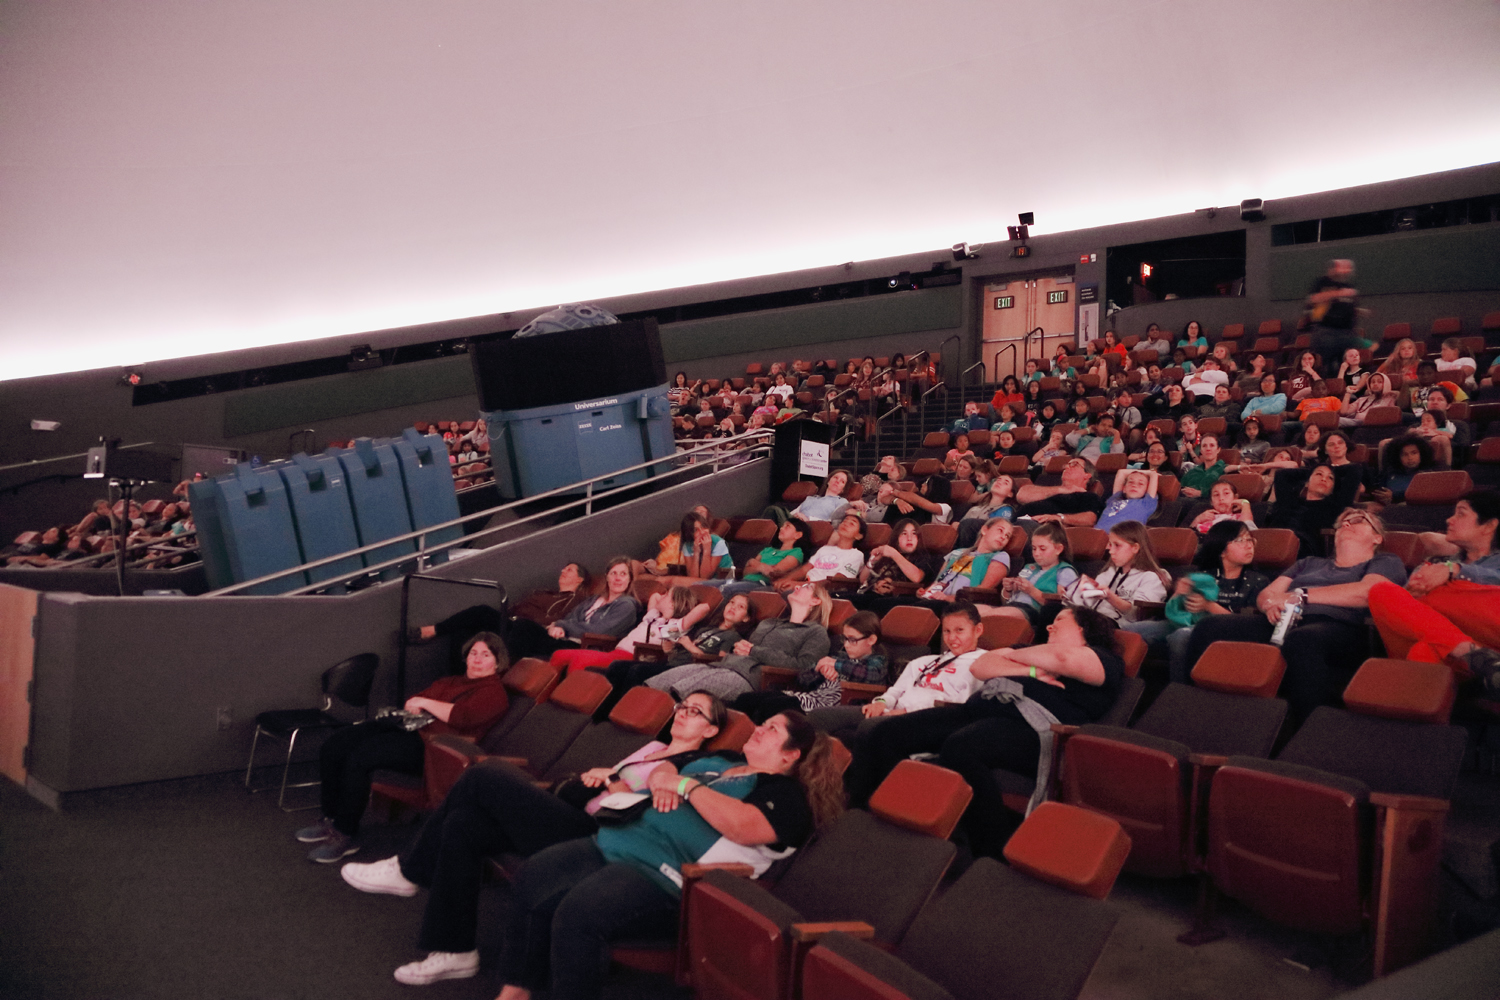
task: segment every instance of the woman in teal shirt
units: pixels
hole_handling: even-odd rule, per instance
[[[1189,321],[1184,328],[1182,336],[1175,346],[1182,348],[1208,348],[1208,342],[1202,331],[1201,325],[1196,321]]]
[[[832,758],[830,738],[817,732],[800,712],[771,716],[744,744],[743,755],[726,753],[694,761],[679,772],[667,763],[656,767],[648,781],[652,802],[640,818],[621,826],[605,826],[593,837],[565,842],[534,855],[517,874],[500,967],[504,987],[497,1000],[529,1000],[534,990],[548,989],[553,1000],[591,1000],[601,994],[612,940],[674,938],[682,885],[681,866],[711,854],[714,860],[748,862],[759,877],[773,860],[789,855],[842,810],[842,778]]]

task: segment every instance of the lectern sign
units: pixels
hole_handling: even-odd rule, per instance
[[[799,475],[803,475],[822,478],[827,476],[829,468],[830,445],[804,439],[800,442]]]

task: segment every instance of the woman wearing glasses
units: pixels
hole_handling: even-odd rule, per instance
[[[1269,642],[1276,625],[1289,606],[1300,605],[1301,616],[1285,637],[1282,651],[1288,667],[1280,690],[1298,721],[1320,705],[1338,703],[1344,686],[1371,652],[1364,620],[1369,612],[1369,594],[1377,584],[1388,581],[1399,586],[1407,582],[1406,570],[1397,555],[1377,552],[1386,531],[1379,518],[1361,508],[1345,508],[1335,523],[1334,556],[1301,558],[1261,592],[1256,603],[1261,616],[1221,615],[1208,617],[1194,626],[1188,658],[1192,664],[1212,642],[1219,640]]]
[[[560,786],[558,795],[536,786],[531,776],[510,764],[494,761],[466,769],[436,812],[426,822],[414,843],[403,853],[371,864],[348,864],[340,872],[347,883],[364,892],[412,897],[422,885],[430,889],[419,940],[429,957],[396,969],[395,977],[404,984],[421,985],[442,979],[471,977],[479,967],[476,947],[477,907],[485,858],[505,852],[529,856],[547,847],[595,833],[598,800],[613,792],[645,790],[652,771],[667,764],[674,772],[705,756],[702,746],[720,732],[728,716],[722,701],[699,691],[678,704],[673,718],[670,744],[653,741],[614,766],[595,768]]]
[[[842,641],[841,649],[818,660],[812,669],[798,674],[795,689],[750,692],[736,699],[732,706],[758,723],[780,712],[813,710],[841,706],[843,699],[843,682],[883,686],[887,684],[888,652],[880,642],[879,618],[874,612],[860,611],[848,618],[839,628]]]
[[[760,688],[761,666],[765,664],[806,672],[828,653],[830,642],[827,630],[832,601],[825,588],[813,582],[802,582],[787,593],[789,617],[762,621],[748,639],[738,641],[718,663],[687,665],[670,669],[649,679],[646,684],[660,690],[684,694],[695,691],[707,691],[728,702]]]
[[[843,811],[843,791],[829,738],[817,732],[801,713],[785,713],[766,720],[744,745],[742,754],[717,753],[687,765],[681,772],[665,764],[651,775],[652,808],[628,825],[602,827],[596,835],[556,845],[529,859],[515,877],[499,970],[504,985],[497,1000],[526,1000],[544,988],[553,1000],[591,1000],[602,994],[612,941],[676,939],[684,864],[706,859],[745,862],[758,877],[775,859],[787,856]]]

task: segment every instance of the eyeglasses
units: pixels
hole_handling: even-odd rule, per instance
[[[844,633],[843,638],[846,644],[851,643],[861,642],[873,639],[873,635],[868,636],[856,634],[852,635],[848,633]]]
[[[675,712],[678,713],[707,720],[708,716],[705,712],[696,706],[685,702],[675,705]]]
[[[1368,515],[1362,514],[1351,514],[1341,518],[1338,523],[1338,527],[1344,527],[1359,523],[1364,523],[1373,529],[1377,528],[1374,522]]]

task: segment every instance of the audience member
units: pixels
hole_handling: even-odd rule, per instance
[[[1249,525],[1232,520],[1217,523],[1207,532],[1195,558],[1198,571],[1176,580],[1163,620],[1145,620],[1125,623],[1123,627],[1140,635],[1158,652],[1165,646],[1171,682],[1188,683],[1194,660],[1190,658],[1190,645],[1195,627],[1211,615],[1257,614],[1256,598],[1269,582],[1264,575],[1249,568],[1254,561],[1255,542]]]
[[[1280,691],[1299,722],[1321,704],[1336,704],[1345,685],[1371,651],[1366,626],[1369,591],[1382,579],[1404,585],[1407,574],[1398,556],[1377,551],[1386,531],[1378,516],[1358,508],[1349,508],[1337,517],[1333,557],[1303,557],[1262,591],[1256,603],[1264,616],[1214,616],[1195,627],[1188,655],[1192,663],[1213,640],[1268,642],[1278,621],[1289,605],[1300,602],[1301,617],[1287,634],[1282,647],[1287,669]],[[1327,471],[1320,465],[1313,476]]]
[[[593,834],[600,828],[594,818],[603,798],[612,793],[645,791],[651,773],[664,762],[678,769],[704,757],[703,744],[718,733],[728,719],[724,704],[711,695],[699,691],[678,704],[670,729],[670,742],[653,741],[611,767],[596,767],[559,786],[556,793],[537,786],[530,774],[499,760],[466,769],[407,850],[378,862],[346,864],[340,872],[346,882],[363,892],[410,897],[424,886],[429,889],[418,943],[429,957],[397,968],[395,978],[406,985],[425,985],[443,979],[468,978],[478,970],[477,930],[479,895],[486,858],[509,852],[529,857],[548,847]]]
[[[1117,623],[1136,620],[1139,616],[1138,602],[1160,603],[1166,600],[1166,586],[1170,578],[1157,562],[1150,548],[1144,522],[1131,520],[1115,523],[1108,531],[1108,564],[1097,576],[1080,575],[1067,595],[1070,605],[1092,609]]]
[[[1117,471],[1112,494],[1105,503],[1103,511],[1095,525],[1099,529],[1108,531],[1118,524],[1129,522],[1147,523],[1158,507],[1159,470],[1125,469]]]
[[[1390,657],[1451,665],[1461,679],[1476,678],[1488,698],[1500,696],[1500,567],[1500,494],[1493,490],[1477,490],[1458,501],[1443,533],[1424,533],[1423,542],[1433,557],[1413,571],[1404,588],[1390,582],[1377,582],[1369,591],[1369,608]]]
[[[820,584],[806,582],[788,591],[788,617],[760,621],[749,639],[738,640],[717,663],[695,663],[671,668],[649,679],[647,685],[670,693],[679,698],[695,691],[707,691],[728,702],[746,693],[760,690],[762,664],[804,671],[811,669],[828,651],[830,642],[827,627],[831,609],[831,598]]]
[[[482,631],[469,640],[463,650],[466,666],[465,675],[443,677],[404,703],[404,711],[416,725],[412,728],[391,717],[339,728],[324,742],[319,755],[323,820],[296,833],[298,842],[317,845],[307,857],[319,863],[332,863],[358,851],[359,824],[369,801],[372,773],[386,768],[412,774],[422,774],[426,745],[417,730],[424,725],[434,733],[451,732],[477,741],[505,711],[509,700],[499,677],[510,665],[505,643],[496,634]]]
[[[971,849],[976,856],[1001,857],[1004,845],[1020,818],[1005,808],[993,771],[997,768],[1037,778],[1035,802],[1045,795],[1051,779],[1052,724],[1082,724],[1099,719],[1113,704],[1124,675],[1124,663],[1113,647],[1113,624],[1105,616],[1086,608],[1065,608],[1048,628],[1048,643],[1020,649],[1001,649],[985,653],[970,666],[972,695],[943,698],[953,703],[887,720],[865,731],[856,744],[848,778],[851,805],[864,805],[881,780],[897,763],[915,753],[937,752],[937,763],[961,774],[975,792],[962,823]],[[969,606],[957,605],[945,624],[967,611]]]

